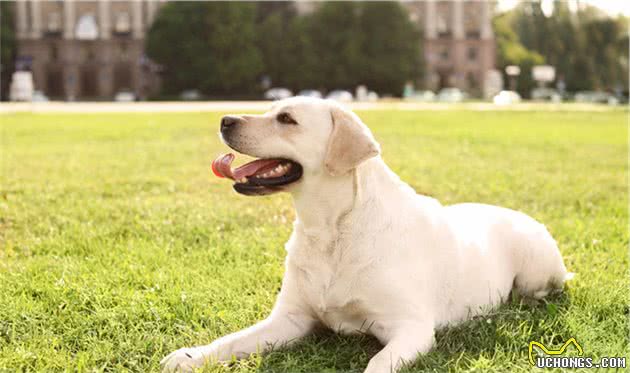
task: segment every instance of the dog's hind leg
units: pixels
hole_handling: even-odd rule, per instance
[[[561,291],[564,287],[564,283],[573,277],[573,273],[569,273],[566,268],[556,242],[548,231],[542,224],[538,224],[537,228],[527,233],[521,232],[522,236],[520,240],[521,247],[518,248],[520,257],[520,268],[516,275],[515,282],[515,288],[521,295],[536,299],[540,299],[553,292]]]

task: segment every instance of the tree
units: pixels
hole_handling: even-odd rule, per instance
[[[163,91],[167,94],[175,94],[187,89],[195,88],[208,95],[223,96],[246,93],[253,94],[256,90],[258,77],[262,67],[261,57],[256,44],[255,15],[255,7],[252,3],[236,2],[171,2],[162,7],[147,36],[146,49],[149,57],[164,67],[163,80]]]
[[[616,84],[615,90],[620,89],[624,90],[627,95],[628,89],[628,82],[627,78],[629,74],[629,60],[630,36],[628,32],[622,32],[621,36],[617,39],[616,44],[616,49],[618,52],[618,68],[621,72],[621,81]],[[629,21],[627,17],[619,17],[617,22],[622,30],[625,28],[627,29]]]
[[[567,3],[563,1],[555,0],[552,14],[548,18],[542,11],[540,1],[525,2],[521,3],[511,11],[495,18],[495,31],[497,38],[499,60],[517,64],[518,60],[515,56],[521,54],[513,42],[518,41],[525,50],[533,51],[543,57],[546,63],[556,67],[556,78],[564,81],[568,91],[600,89],[610,90],[621,84],[627,87],[627,43],[622,42],[627,36],[627,18],[612,19],[598,9],[591,6],[581,7],[576,11],[571,11]],[[513,28],[515,35],[509,35]]]
[[[503,75],[506,82],[509,78],[505,72],[505,66],[514,65],[521,67],[521,72],[517,81],[517,89],[523,97],[529,97],[530,92],[535,86],[535,82],[531,75],[531,70],[534,65],[544,64],[544,58],[536,52],[528,49],[522,45],[517,35],[513,30],[510,23],[510,14],[504,14],[494,18],[493,23],[497,46],[497,64]]]
[[[309,63],[310,73],[315,81],[320,82],[328,90],[341,88],[352,89],[361,82],[356,69],[361,60],[361,45],[358,27],[358,15],[360,3],[355,2],[323,2],[310,17],[305,27],[313,55],[317,58],[316,63]]]
[[[585,24],[586,45],[597,45],[591,52],[591,57],[593,62],[594,84],[595,88],[602,89],[612,89],[616,83],[627,80],[627,69],[624,71],[620,62],[621,53],[618,49],[618,40],[622,39],[623,27],[620,22],[609,19],[598,19]],[[626,52],[621,55],[627,56],[627,45]]]
[[[297,14],[291,2],[176,2],[166,4],[161,10],[148,35],[147,50],[149,57],[164,66],[163,85],[165,93],[175,94],[185,89],[196,88],[209,95],[255,94],[258,78],[269,75],[274,86],[285,86],[294,90],[309,88],[328,90],[343,88],[352,90],[361,83],[382,93],[401,94],[405,82],[417,80],[421,73],[421,35],[410,20],[404,7],[397,2],[362,3],[358,2],[321,2],[313,13],[301,16]]]
[[[303,74],[304,60],[309,53],[306,47],[309,43],[302,37],[305,31],[300,26],[303,21],[302,17],[297,17],[294,11],[289,6],[293,3],[285,2],[279,4],[288,4],[284,7],[272,2],[261,2],[257,4],[259,8],[258,14],[265,13],[264,17],[260,15],[260,21],[257,26],[258,44],[263,62],[263,73],[271,78],[273,85],[278,86],[287,86],[295,89],[302,88],[309,83],[307,74]]]
[[[359,18],[359,34],[361,46],[361,58],[358,64],[361,81],[371,88],[383,93],[400,95],[404,86],[407,81],[416,81],[422,74],[423,61],[421,48],[422,34],[416,26],[409,18],[406,10],[397,2],[362,2]]]
[[[306,26],[308,42],[316,59],[306,59],[305,63],[311,67],[310,74],[327,89],[345,88],[353,89],[361,83],[381,93],[401,95],[405,81],[414,81],[420,78],[422,62],[421,48],[422,36],[410,19],[405,8],[397,2],[326,2],[321,5],[309,19]]]
[[[13,11],[11,7],[13,4],[10,2],[0,2],[0,44],[1,48],[0,71],[1,81],[0,96],[2,100],[7,100],[9,93],[9,86],[14,68],[15,52],[15,39],[13,23]]]
[[[293,1],[260,1],[256,3],[256,23],[259,24],[265,21],[269,17],[273,15],[277,15],[286,21],[296,16],[296,10]]]

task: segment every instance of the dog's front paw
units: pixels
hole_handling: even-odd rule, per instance
[[[171,353],[161,360],[162,371],[163,373],[172,372],[192,372],[193,369],[201,367],[205,362],[205,358],[200,349],[192,347],[193,348],[181,348]]]

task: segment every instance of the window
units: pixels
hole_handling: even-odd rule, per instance
[[[46,26],[46,30],[48,33],[55,34],[60,32],[61,30],[61,16],[59,12],[50,12],[47,16]]]
[[[117,33],[126,34],[124,33],[129,33],[131,28],[130,23],[130,16],[128,12],[118,12],[115,17],[114,30]]]
[[[75,31],[75,35],[77,39],[82,40],[94,40],[98,38],[98,28],[96,20],[93,14],[83,14],[79,19]]]
[[[92,48],[91,47],[86,50],[85,58],[86,62],[93,62],[95,59],[95,54]]]
[[[477,49],[474,47],[469,47],[467,51],[467,56],[469,61],[476,61],[477,59]]]
[[[124,42],[120,44],[119,51],[119,60],[122,61],[126,61],[129,59],[128,46],[126,42]]]
[[[50,50],[50,60],[53,61],[57,61],[58,59],[58,49],[56,45],[51,45]]]
[[[446,37],[450,36],[450,31],[448,27],[448,23],[445,14],[440,13],[438,15],[436,24],[437,28],[437,32],[439,37]]]
[[[478,39],[480,36],[480,31],[481,17],[480,6],[484,5],[479,2],[465,2],[464,5],[464,27],[466,38],[471,39]]]
[[[441,1],[436,4],[436,30],[439,38],[447,38],[451,36],[451,29],[449,19],[451,15],[452,10],[450,2]]]
[[[467,80],[468,88],[471,90],[475,90],[478,88],[478,84],[477,79],[474,73],[470,72],[467,75]]]
[[[449,52],[448,48],[443,48],[440,52],[440,59],[445,61],[448,60],[450,55]]]

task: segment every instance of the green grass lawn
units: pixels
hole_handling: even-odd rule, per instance
[[[221,113],[189,114],[11,114],[0,116],[2,133],[2,184],[0,190],[0,371],[158,371],[160,358],[178,347],[203,344],[266,317],[272,306],[282,278],[284,249],[294,215],[289,195],[255,198],[236,195],[227,181],[214,178],[209,170],[211,159],[227,149],[216,137]],[[490,315],[438,332],[436,348],[407,370],[411,372],[440,371],[529,372],[527,348],[531,339],[555,348],[574,336],[589,357],[628,356],[628,260],[627,111],[603,112],[478,112],[374,111],[359,113],[381,143],[387,164],[418,191],[436,197],[446,204],[473,201],[496,204],[524,211],[545,223],[557,240],[569,270],[578,273],[566,293],[534,306],[514,300]],[[207,371],[263,372],[360,372],[381,346],[370,337],[346,337],[323,333],[290,348]]]

